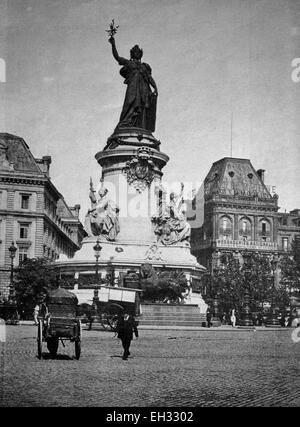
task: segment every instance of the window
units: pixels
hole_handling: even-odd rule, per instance
[[[19,235],[20,239],[28,239],[29,235],[29,224],[20,224],[20,231]]]
[[[267,225],[265,221],[263,221],[262,224],[262,233],[265,234],[267,230]]]
[[[25,209],[27,210],[29,209],[29,205],[30,195],[28,195],[22,194],[21,197],[21,209]]]
[[[285,225],[286,227],[287,223],[287,218],[284,217],[282,221],[282,225]]]
[[[20,248],[19,251],[19,265],[21,265],[28,257],[28,250],[25,248]]]
[[[285,237],[283,238],[282,239],[282,247],[284,251],[288,251],[288,239],[289,238]]]

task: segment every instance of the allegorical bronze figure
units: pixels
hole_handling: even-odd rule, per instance
[[[110,29],[106,31],[109,33],[109,41],[112,46],[112,53],[117,62],[122,66],[120,72],[121,76],[125,78],[124,82],[127,86],[125,98],[119,122],[116,128],[133,127],[138,127],[152,132],[155,130],[156,112],[157,99],[158,93],[156,84],[151,75],[151,68],[148,64],[140,62],[144,52],[136,44],[130,51],[130,58],[129,60],[119,56],[116,47],[114,36],[118,27],[114,27],[114,21],[111,22]]]

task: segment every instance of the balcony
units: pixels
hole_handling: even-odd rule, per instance
[[[260,250],[267,250],[269,251],[278,250],[278,244],[275,242],[256,241],[244,240],[233,240],[221,239],[217,239],[215,242],[215,246],[218,248],[239,249]]]

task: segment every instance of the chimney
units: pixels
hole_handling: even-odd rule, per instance
[[[43,156],[42,159],[35,159],[36,162],[40,167],[43,173],[45,173],[49,178],[49,173],[51,161],[51,156]]]
[[[264,179],[265,171],[264,169],[261,169],[257,170],[257,173],[261,181],[264,183]]]
[[[74,214],[78,219],[79,215],[79,212],[81,207],[80,204],[76,204],[74,207],[70,207],[70,209],[73,215]]]

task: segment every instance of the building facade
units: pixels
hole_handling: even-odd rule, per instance
[[[213,164],[204,182],[204,192],[203,197],[197,198],[200,203],[196,204],[196,208],[203,211],[198,215],[203,216],[203,224],[197,228],[192,228],[191,244],[192,252],[200,263],[210,270],[214,266],[219,264],[222,254],[232,253],[238,258],[242,258],[242,253],[252,251],[268,255],[284,253],[291,251],[291,243],[295,235],[300,232],[300,210],[295,209],[289,213],[279,213],[278,194],[271,194],[264,181],[264,169],[255,170],[249,159],[223,158]]]
[[[56,260],[61,253],[71,259],[81,246],[81,241],[85,234],[79,216],[80,205],[69,207],[63,197],[52,183],[49,174],[51,156],[45,156],[40,159],[34,158],[26,142],[20,137],[0,132],[0,288],[1,296],[7,296],[9,291],[11,264],[9,249],[13,241],[17,249],[14,263],[15,267],[21,264],[26,258],[45,257],[51,260]]]

